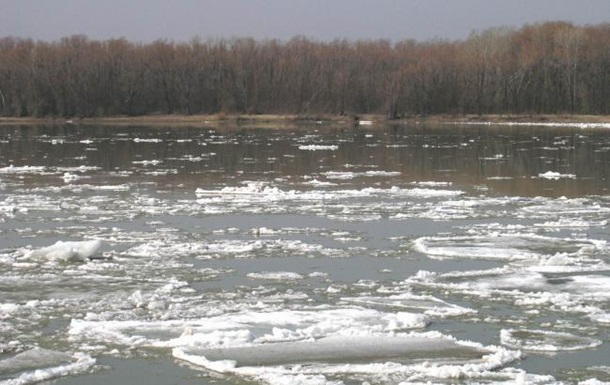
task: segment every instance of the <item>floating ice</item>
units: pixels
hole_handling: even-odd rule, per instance
[[[137,143],[160,143],[164,141],[162,139],[154,138],[134,138],[133,141]]]
[[[553,378],[531,375],[511,362],[521,356],[511,348],[535,352],[588,349],[608,340],[610,269],[607,228],[610,215],[610,199],[603,194],[574,198],[503,196],[475,185],[455,173],[436,172],[437,168],[465,170],[456,156],[479,147],[476,136],[461,135],[455,146],[434,130],[421,139],[448,155],[439,167],[417,174],[403,175],[409,165],[377,161],[377,151],[387,151],[409,163],[408,155],[379,147],[342,161],[339,152],[352,146],[353,134],[318,133],[305,137],[292,133],[215,132],[155,129],[145,136],[166,144],[191,141],[165,152],[155,144],[116,142],[133,140],[131,131],[113,132],[78,145],[84,151],[115,145],[133,147],[138,151],[109,165],[100,157],[57,158],[46,165],[0,168],[0,288],[4,295],[0,308],[0,348],[3,360],[28,346],[61,346],[119,356],[155,357],[171,361],[170,353],[215,370],[232,373],[228,381],[285,384],[512,383],[557,383]],[[541,151],[549,158],[535,160],[562,174],[541,173],[540,178],[567,177],[579,167],[551,160],[561,151],[548,151],[572,143],[559,137],[552,141],[527,137],[523,143],[505,142],[516,150]],[[56,263],[64,259],[82,260],[81,248],[53,243],[57,240],[102,240],[112,245],[112,261],[72,264]],[[524,367],[558,375],[567,382],[610,377],[568,366],[565,371],[533,353]],[[415,149],[419,142],[406,129],[407,138],[376,131],[367,143]],[[515,159],[501,146],[486,146],[488,159],[501,169]],[[550,181],[542,195],[580,194],[567,184]],[[592,156],[600,157],[610,150],[605,135],[592,145]],[[569,353],[577,363],[608,350],[604,344],[598,351]],[[10,381],[44,368],[36,365],[1,377]],[[489,342],[504,345],[498,348],[454,339],[451,334]],[[601,191],[607,181],[591,179],[583,191]],[[56,142],[76,144],[84,137],[68,133]],[[302,174],[267,166],[291,162]],[[47,151],[52,136],[37,141]],[[39,160],[22,158],[18,162],[35,165]],[[70,355],[55,367],[75,362]],[[429,324],[440,332],[422,333]],[[418,269],[429,269],[397,283]],[[236,162],[226,154],[243,154]],[[35,250],[26,244],[50,246]],[[524,176],[539,178],[537,170]]]
[[[443,259],[448,258],[464,258],[501,259],[506,260],[530,258],[538,254],[531,251],[519,249],[514,247],[516,237],[502,236],[473,236],[471,237],[422,237],[413,241],[413,246],[416,251],[423,253],[433,258]]]
[[[160,160],[154,159],[156,160],[150,160],[134,161],[131,163],[136,164],[137,164],[145,166],[154,165],[158,165],[162,163],[162,161]]]
[[[308,145],[300,145],[298,148],[301,150],[313,151],[326,150],[332,150],[330,151],[338,150],[339,146],[337,145],[321,145],[312,144]]]
[[[550,352],[580,350],[593,348],[601,345],[602,341],[593,338],[577,336],[573,334],[561,332],[556,332],[544,330],[531,330],[525,329],[521,330],[509,329],[503,329],[501,332],[501,341],[503,345],[515,349],[522,349],[531,351]]]
[[[588,252],[586,250],[605,249],[605,243],[588,240],[561,239],[531,234],[511,234],[493,233],[488,235],[434,237],[422,237],[413,241],[413,246],[415,250],[437,259],[454,259],[458,258],[473,259],[508,260],[514,261],[519,260],[538,260],[547,258],[558,253],[569,253],[575,255]]]
[[[233,362],[229,368],[248,366],[265,366],[295,364],[308,364],[324,362],[343,363],[363,363],[391,361],[395,362],[410,363],[423,360],[437,362],[445,360],[455,360],[459,357],[473,359],[481,359],[483,355],[491,352],[487,350],[461,345],[452,339],[441,336],[411,334],[394,336],[370,336],[328,337],[307,341],[268,343],[246,346],[201,349],[193,348],[183,348],[182,352],[188,355],[204,356],[210,362]]]
[[[392,196],[399,197],[444,197],[457,196],[463,194],[463,191],[455,190],[443,190],[419,188],[403,189],[395,186],[386,189],[382,188],[373,188],[371,187],[358,190],[336,190],[332,191],[316,190],[307,191],[285,190],[269,186],[265,183],[257,182],[247,182],[245,187],[225,187],[219,190],[206,190],[198,188],[195,193],[199,199],[213,198],[217,199],[222,198],[226,201],[247,199],[246,203],[252,200],[265,201],[281,201],[285,200],[308,201],[341,200],[340,199],[363,197]]]
[[[471,309],[448,303],[432,296],[415,295],[410,293],[401,293],[403,294],[392,295],[385,297],[373,297],[369,296],[355,297],[345,297],[341,299],[344,301],[364,305],[381,306],[393,308],[414,309],[423,310],[425,315],[441,317],[457,316],[462,315],[476,313],[476,310]]]
[[[238,346],[276,342],[300,341],[333,336],[366,336],[391,334],[411,329],[424,328],[430,321],[426,315],[403,312],[395,313],[388,313],[370,309],[345,307],[336,309],[324,307],[311,310],[284,310],[260,312],[248,311],[200,319],[165,321],[93,321],[72,319],[69,332],[73,339],[85,338],[98,342],[123,344],[129,346],[174,347],[185,346],[207,348]],[[190,332],[183,335],[185,328]]]
[[[336,171],[328,171],[323,174],[326,178],[330,179],[341,180],[346,180],[353,179],[359,177],[392,177],[401,175],[401,172],[387,171],[374,171],[354,172],[348,171],[344,172]]]
[[[156,239],[151,241],[134,246],[120,254],[141,257],[163,257],[168,258],[178,256],[194,256],[200,259],[207,259],[229,257],[247,258],[257,255],[277,256],[286,254],[312,256],[319,255],[333,257],[343,257],[347,252],[341,249],[327,248],[317,244],[308,244],[298,240],[282,239],[230,240],[183,242],[177,239]],[[265,235],[264,229],[260,234]]]
[[[304,278],[302,275],[294,272],[260,272],[258,273],[248,273],[247,276],[252,279],[269,280],[276,280],[285,281],[300,280]]]
[[[595,128],[610,128],[610,123],[596,123],[574,122],[458,122],[453,124],[474,125],[494,125],[517,126],[528,126],[551,127],[571,127],[584,129]]]
[[[0,168],[0,174],[38,174],[44,172],[45,168],[44,166],[15,166],[11,165],[9,166]]]
[[[63,175],[62,179],[63,177],[64,182],[69,183],[70,183],[79,179],[80,179],[80,176],[67,172]]]
[[[606,220],[610,214],[610,207],[602,206],[599,202],[595,202],[590,199],[583,198],[573,199],[564,198],[552,199],[537,198],[533,200],[527,205],[518,209],[517,216],[530,219],[535,218],[549,218],[555,220],[559,217],[564,219],[573,218],[579,220],[598,220],[596,221]]]
[[[438,333],[416,334],[412,333],[392,336],[327,337],[309,341],[263,344],[252,346],[205,349],[183,347],[173,349],[173,357],[222,373],[231,373],[270,384],[284,383],[329,384],[327,376],[339,376],[343,378],[376,383],[397,383],[435,379],[450,379],[479,378],[521,357],[521,353],[496,347],[484,347],[478,344],[453,340]],[[501,378],[509,373],[491,374]]]
[[[100,170],[100,167],[95,166],[91,166],[81,165],[80,166],[70,167],[57,167],[53,169],[57,171],[58,172],[64,172],[71,173],[75,172],[84,173],[88,171],[91,171]]]
[[[75,354],[69,354],[57,351],[35,348],[4,359],[0,361],[0,377],[4,379],[0,384],[13,385],[24,385],[42,382],[69,375],[75,375],[85,373],[95,364],[96,360],[87,355],[79,353]]]
[[[94,256],[94,255],[101,247],[103,243],[99,240],[93,240],[91,241],[84,241],[70,242],[58,241],[53,245],[39,249],[26,252],[24,256],[25,259],[45,260],[74,261],[84,261]]]
[[[542,223],[536,223],[535,226],[545,228],[576,228],[574,229],[593,227],[603,227],[609,225],[607,220],[594,221],[590,221],[581,219],[575,219],[561,218],[556,221],[549,221]]]
[[[315,179],[312,179],[303,183],[304,185],[308,185],[320,187],[329,186],[336,186],[337,184],[332,182],[328,182],[322,181],[319,180],[314,178]]]
[[[447,187],[452,186],[452,182],[431,181],[430,181],[421,181],[417,182],[412,182],[412,184],[423,187]]]
[[[606,385],[610,384],[610,382],[606,381],[602,381],[595,379],[589,379],[587,380],[578,382],[579,385]]]
[[[548,171],[547,172],[539,174],[538,177],[540,178],[556,180],[564,178],[573,179],[577,177],[573,174],[562,174],[558,172]]]
[[[408,284],[415,283],[419,286],[423,286],[446,292],[461,293],[479,298],[502,298],[507,301],[511,301],[517,306],[529,309],[535,309],[536,313],[542,310],[563,313],[585,315],[595,322],[603,324],[610,322],[608,315],[602,308],[610,298],[610,294],[607,289],[610,285],[610,277],[604,275],[584,274],[579,274],[577,268],[566,267],[563,273],[542,273],[522,268],[506,267],[480,271],[453,272],[443,274],[421,271],[404,282]],[[606,271],[610,271],[606,265]]]
[[[505,159],[505,155],[503,154],[496,154],[494,155],[489,157],[485,157],[479,158],[482,160],[503,160]]]

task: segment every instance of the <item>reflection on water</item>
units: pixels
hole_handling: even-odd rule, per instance
[[[313,177],[323,178],[327,171],[363,172],[379,170],[401,173],[399,181],[446,181],[461,186],[477,186],[491,189],[494,193],[525,196],[577,196],[603,194],[608,191],[608,169],[610,162],[610,136],[603,130],[585,130],[574,128],[498,127],[486,126],[394,126],[383,129],[306,129],[288,132],[279,130],[166,128],[84,127],[61,126],[16,128],[3,126],[0,130],[0,152],[2,156],[0,167],[21,165],[55,167],[91,165],[106,173],[121,172],[146,181],[146,176],[152,173],[160,174],[155,181],[159,188],[203,187],[235,180]],[[339,146],[336,150],[307,151],[298,148],[304,145],[332,145]],[[367,184],[381,181],[362,180]]]
[[[110,382],[161,384],[166,382],[303,384],[536,382],[610,381],[608,326],[610,322],[609,175],[610,132],[559,127],[435,126],[418,125],[347,129],[319,125],[295,130],[65,126],[37,127],[0,126],[0,370],[0,379],[26,383],[55,378],[58,384]],[[148,368],[158,365],[164,368],[163,378]],[[15,365],[27,357],[27,368]]]

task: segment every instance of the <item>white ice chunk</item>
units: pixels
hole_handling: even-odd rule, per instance
[[[454,259],[458,258],[520,261],[529,260],[527,261],[546,259],[550,256],[560,253],[567,253],[566,256],[577,256],[581,254],[597,250],[604,250],[606,246],[604,241],[572,239],[568,238],[562,239],[531,234],[507,233],[498,233],[494,232],[487,235],[461,236],[441,236],[422,237],[413,241],[413,247],[416,251],[426,254],[431,258],[442,259]],[[547,253],[541,253],[542,249]]]
[[[94,240],[90,241],[70,241],[66,242],[62,241],[58,241],[53,245],[45,247],[40,249],[28,251],[23,257],[27,259],[39,259],[65,261],[84,261],[92,257],[102,246],[102,241],[98,240]]]
[[[472,125],[495,125],[518,126],[528,126],[551,127],[571,127],[584,129],[591,128],[610,128],[610,123],[597,123],[575,122],[460,122],[457,124]]]
[[[520,352],[497,347],[485,347],[479,344],[456,340],[438,333],[385,336],[332,337],[308,341],[265,344],[243,347],[208,349],[183,347],[172,350],[174,357],[215,371],[234,374],[268,384],[336,384],[328,381],[326,377],[357,378],[363,383],[399,383],[428,382],[432,379],[461,379],[468,378],[479,379],[488,375],[497,378],[513,379],[524,373],[505,373],[491,372],[522,357]]]
[[[15,166],[11,165],[9,166],[0,168],[0,174],[36,174],[41,173],[45,170],[45,166]]]
[[[348,337],[327,337],[312,341],[304,341],[260,344],[251,346],[207,349],[185,348],[177,354],[204,356],[208,361],[215,362],[232,363],[228,368],[244,366],[260,366],[330,362],[354,363],[361,362],[388,361],[411,362],[415,360],[437,361],[447,359],[454,360],[458,357],[473,359],[479,359],[485,354],[490,352],[484,349],[460,345],[455,340],[443,337],[433,338],[415,335],[413,336],[370,336]]]
[[[541,178],[555,180],[566,178],[569,179],[574,179],[577,177],[573,174],[562,174],[558,172],[548,171],[547,172],[538,174],[538,177]]]
[[[286,281],[299,280],[303,279],[303,275],[293,272],[260,272],[258,273],[248,273],[247,276],[252,279],[269,280],[275,280]]]
[[[154,322],[132,321],[102,321],[72,320],[69,333],[74,338],[89,338],[99,342],[109,342],[135,346],[173,347],[186,346],[195,346],[206,348],[237,346],[253,343],[287,342],[322,338],[330,336],[364,336],[390,334],[412,329],[424,328],[430,321],[426,315],[403,312],[387,313],[371,309],[355,308],[331,309],[320,308],[316,310],[256,312],[246,312],[186,321],[158,321]],[[185,328],[191,331],[186,335],[182,334]]]
[[[57,351],[35,348],[0,361],[0,377],[9,379],[0,382],[0,384],[21,385],[32,384],[41,382],[64,376],[83,373],[88,370],[95,364],[96,360],[87,355],[77,353],[73,355]]]
[[[539,244],[539,238],[535,236],[491,235],[489,236],[421,237],[417,239],[412,243],[415,250],[437,259],[469,258],[474,259],[492,259],[511,260],[528,259],[540,255],[533,251],[535,245]]]
[[[401,172],[387,171],[382,171],[379,170],[375,171],[370,171],[358,172],[344,171],[346,172],[338,171],[329,171],[322,174],[328,179],[342,180],[346,180],[353,179],[357,177],[392,177],[401,175]]]
[[[471,309],[448,303],[432,296],[426,295],[416,295],[409,293],[401,293],[403,294],[392,295],[385,297],[374,297],[370,296],[354,297],[345,297],[341,299],[344,301],[365,305],[392,307],[406,309],[416,309],[423,310],[424,314],[431,316],[445,317],[476,313],[476,310]]]
[[[300,145],[299,148],[301,150],[313,151],[324,150],[332,150],[332,151],[336,150],[340,147],[336,145],[321,145],[312,144],[308,145]]]
[[[80,179],[80,176],[72,173],[66,172],[66,174],[65,172],[62,178],[63,178],[64,182],[69,183],[77,180]]]
[[[582,350],[596,347],[601,345],[602,341],[593,338],[577,336],[573,334],[562,332],[556,332],[544,330],[525,330],[505,329],[501,331],[501,343],[509,348],[548,352]]]

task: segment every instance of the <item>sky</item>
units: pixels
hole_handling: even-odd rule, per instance
[[[270,39],[288,40],[296,35],[322,41],[345,38],[352,40],[365,39],[387,39],[395,42],[406,39],[427,40],[440,38],[452,40],[465,39],[473,31],[502,26],[519,27],[523,25],[552,20],[570,21],[578,25],[597,24],[610,21],[610,0],[0,0],[0,36],[12,36],[50,41],[76,34],[85,35],[92,39],[124,38],[136,42],[149,42],[159,39],[187,41],[195,37],[212,38],[252,37],[259,40]]]

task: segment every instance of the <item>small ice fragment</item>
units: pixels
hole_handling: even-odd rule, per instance
[[[311,144],[309,145],[303,145],[299,146],[299,149],[302,150],[314,151],[321,150],[337,150],[339,147],[336,145],[319,145]]]
[[[78,175],[67,172],[63,175],[62,179],[63,177],[64,182],[69,183],[78,180],[80,177]]]
[[[547,179],[556,180],[564,178],[570,179],[574,179],[577,177],[573,174],[562,174],[558,172],[548,171],[547,172],[538,174],[538,177],[541,178]]]

